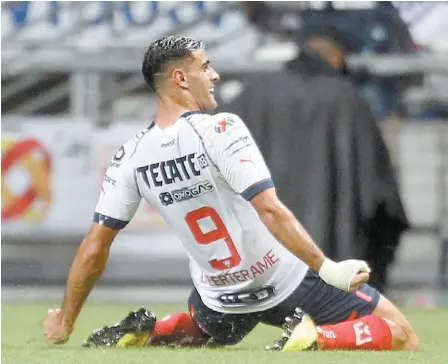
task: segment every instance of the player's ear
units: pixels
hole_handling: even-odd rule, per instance
[[[187,75],[185,71],[183,69],[177,68],[172,71],[172,76],[174,80],[174,82],[182,88],[184,89],[188,89]]]

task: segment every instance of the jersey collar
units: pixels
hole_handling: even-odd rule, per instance
[[[185,118],[191,115],[196,114],[202,114],[202,112],[198,111],[190,111],[186,112],[179,117]]]

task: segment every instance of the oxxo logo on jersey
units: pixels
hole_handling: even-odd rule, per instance
[[[177,158],[151,164],[146,166],[138,167],[136,170],[148,188],[158,187],[188,180],[195,176],[199,176],[201,173],[201,169],[208,167],[208,163],[204,154],[197,156],[193,153]]]
[[[175,202],[180,202],[184,201],[201,196],[209,192],[215,191],[211,182],[206,180],[207,181],[202,181],[194,185],[179,189],[168,192],[160,193],[159,197],[162,204],[166,206],[171,204]]]

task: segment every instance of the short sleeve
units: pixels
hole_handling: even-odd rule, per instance
[[[141,199],[134,177],[134,172],[123,145],[117,152],[107,168],[102,185],[99,199],[95,208],[94,221],[98,223],[117,230],[124,228],[133,217],[140,203]]]
[[[246,125],[237,115],[228,113],[221,113],[212,117],[212,125],[211,125],[204,142],[209,156],[231,188],[245,199],[249,201],[253,197],[264,190],[274,186],[270,172],[259,149]]]

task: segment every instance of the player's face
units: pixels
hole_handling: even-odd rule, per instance
[[[188,79],[188,87],[193,97],[201,111],[211,110],[217,108],[217,103],[214,96],[215,90],[214,85],[219,79],[219,75],[210,65],[207,55],[204,50],[200,50],[193,53],[194,59],[187,71]]]

